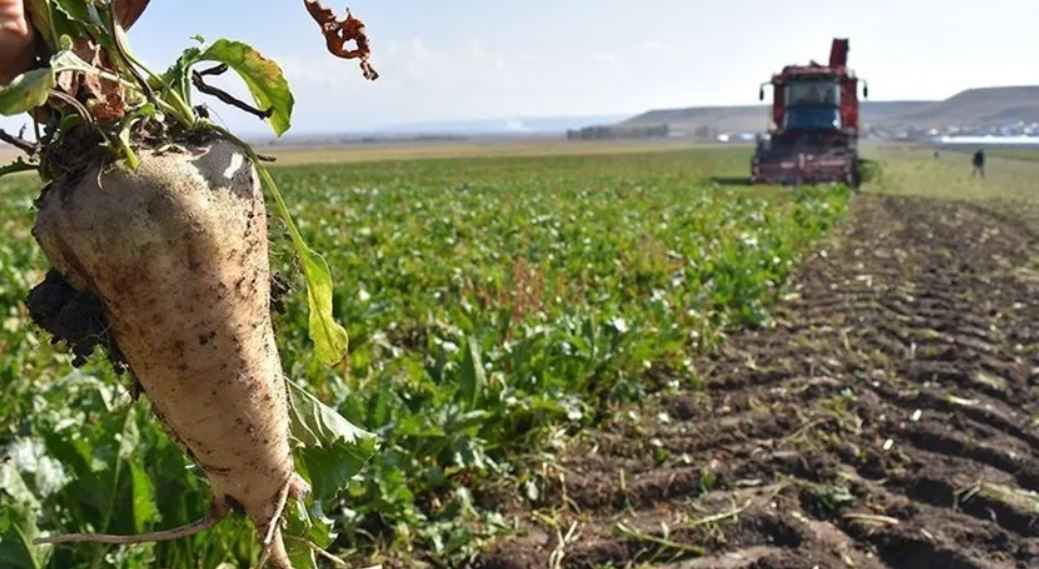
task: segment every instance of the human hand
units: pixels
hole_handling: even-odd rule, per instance
[[[23,0],[0,0],[0,83],[5,84],[29,67],[32,62],[33,33],[25,17],[24,11]]]
[[[23,0],[0,0],[0,84],[5,84],[32,66],[35,34],[26,16]],[[149,0],[116,0],[116,11],[123,26],[128,28],[138,19],[148,5]]]

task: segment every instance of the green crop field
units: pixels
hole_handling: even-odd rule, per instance
[[[542,469],[560,438],[599,421],[649,392],[693,386],[700,380],[690,358],[718,344],[732,327],[768,325],[768,310],[802,252],[843,219],[851,192],[841,187],[786,189],[723,185],[747,170],[747,149],[698,149],[583,156],[462,158],[281,168],[275,173],[311,246],[327,255],[336,279],[336,316],[351,332],[350,358],[342,368],[323,369],[310,358],[302,294],[293,293],[277,325],[285,371],[381,438],[381,451],[337,503],[328,505],[340,535],[330,549],[337,555],[362,559],[392,550],[398,558],[420,549],[428,560],[449,565],[471,556],[486,540],[509,530],[501,514],[481,508],[481,494],[509,490],[536,499],[542,487]],[[37,184],[21,176],[0,184],[0,311],[0,565],[5,568],[187,568],[244,567],[258,556],[246,521],[225,521],[217,530],[180,542],[122,548],[98,545],[33,549],[26,543],[41,531],[131,533],[178,526],[204,515],[210,501],[201,474],[165,436],[144,401],[130,400],[131,378],[116,376],[99,353],[81,370],[29,320],[24,302],[30,288],[43,279],[45,263],[30,234]],[[275,265],[299,289],[302,285],[281,227],[273,223]]]

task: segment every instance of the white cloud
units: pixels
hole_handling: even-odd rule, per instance
[[[330,58],[315,59],[296,56],[282,56],[275,58],[282,67],[288,81],[293,87],[317,87],[335,90],[342,86],[346,73],[353,73],[356,68],[352,63]]]

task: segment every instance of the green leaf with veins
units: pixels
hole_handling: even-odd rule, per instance
[[[290,88],[282,70],[277,63],[264,57],[256,50],[245,43],[224,39],[219,39],[207,48],[187,48],[163,77],[163,81],[190,105],[191,97],[191,72],[193,67],[203,62],[211,62],[225,64],[242,78],[251,94],[257,107],[262,111],[271,110],[269,124],[277,136],[284,134],[291,126],[291,119],[295,101]]]
[[[281,136],[291,127],[291,118],[294,105],[294,98],[280,66],[273,61],[264,57],[256,50],[244,43],[220,39],[207,49],[201,56],[202,61],[213,61],[226,64],[240,75],[247,85],[258,107],[262,110],[272,109],[273,113],[269,120],[276,135]]]
[[[300,446],[296,449],[297,469],[311,482],[313,498],[319,503],[335,497],[365,465],[377,449],[377,440],[375,436],[353,425],[334,409],[327,406],[296,383],[288,380],[290,395],[290,412],[292,427],[292,436]]]
[[[321,510],[319,503],[315,503],[309,511],[301,501],[291,501],[286,507],[284,516],[285,524],[286,547],[291,561],[295,569],[318,569],[313,551],[307,542],[317,547],[328,548],[334,542],[336,535],[333,531],[333,521],[325,516]]]
[[[314,553],[310,547],[302,541],[291,539],[287,539],[285,543],[286,551],[291,564],[294,569],[319,569]]]
[[[315,345],[318,360],[327,366],[335,365],[343,361],[347,352],[349,340],[346,330],[333,319],[333,282],[330,268],[324,257],[312,250],[300,239],[296,245],[307,284],[310,335]]]
[[[91,3],[84,2],[81,0],[55,0],[54,3],[59,10],[67,17],[74,22],[94,26],[101,26],[102,22],[95,6]]]

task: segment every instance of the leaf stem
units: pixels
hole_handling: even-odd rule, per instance
[[[114,0],[109,3],[110,28],[111,38],[117,54],[124,64],[128,72],[132,75],[139,85],[141,90],[148,100],[157,106],[156,97],[151,87],[131,60],[129,56],[129,51],[123,42],[123,35],[122,30],[116,10],[116,4]]]
[[[206,83],[201,72],[196,71],[192,71],[192,82],[197,89],[201,92],[215,97],[224,103],[250,114],[254,115],[262,120],[266,120],[273,116],[275,109],[271,107],[265,110],[261,110],[250,105],[236,98],[227,92]]]

